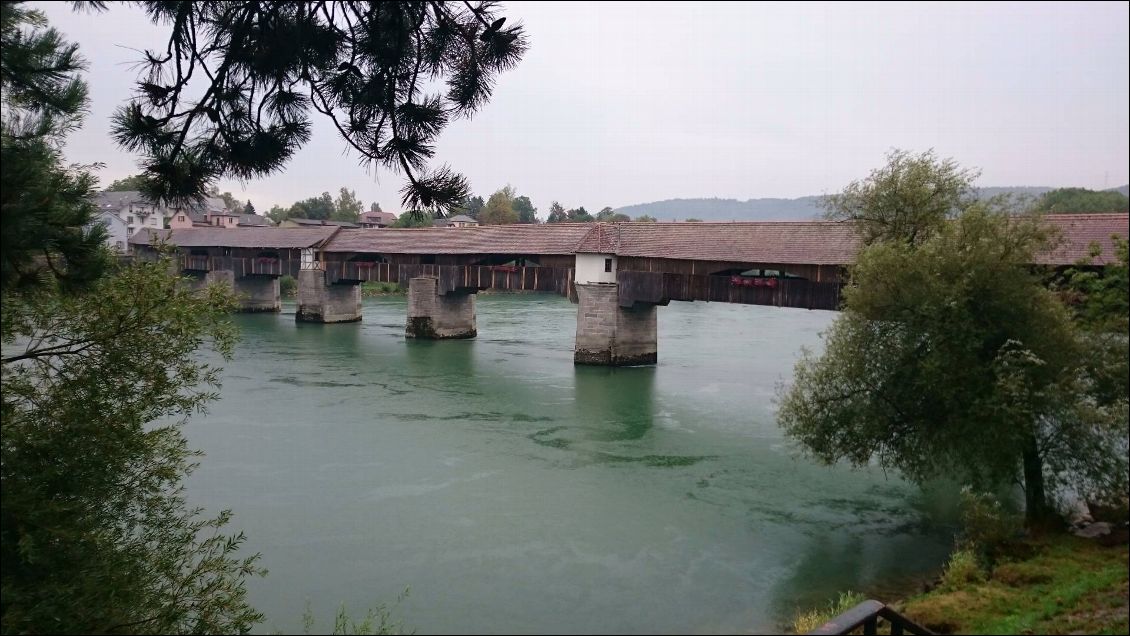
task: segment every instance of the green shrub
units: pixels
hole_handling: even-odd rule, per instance
[[[975,492],[967,486],[962,492],[961,511],[962,534],[959,543],[959,551],[968,550],[980,558],[984,566],[991,567],[1002,553],[1006,551],[1022,536],[1023,526],[1020,516],[1003,508],[999,500],[991,494]]]
[[[404,293],[399,283],[389,282],[363,282],[361,291],[363,296],[383,295]]]
[[[848,591],[840,594],[837,600],[829,603],[827,607],[822,609],[814,609],[800,614],[794,618],[792,626],[793,633],[800,634],[805,634],[819,627],[835,617],[847,611],[866,600],[862,594]]]
[[[334,625],[331,632],[320,632],[315,629],[315,616],[308,601],[303,616],[304,634],[321,633],[329,633],[335,635],[377,635],[400,634],[405,633],[403,624],[396,621],[392,616],[392,611],[387,605],[380,603],[368,609],[364,617],[359,621],[353,620],[344,604],[340,606],[334,620]],[[398,606],[409,594],[407,587],[395,601],[394,606]]]
[[[279,278],[280,291],[280,295],[286,297],[294,296],[296,294],[297,286],[296,280],[293,276],[285,275]]]
[[[985,581],[985,574],[979,563],[978,556],[973,550],[967,548],[955,551],[951,556],[945,567],[940,588],[945,591],[955,591],[972,583],[977,583]]]

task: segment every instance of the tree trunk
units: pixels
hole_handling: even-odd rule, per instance
[[[1026,523],[1031,528],[1043,525],[1053,516],[1046,497],[1042,461],[1035,438],[1030,438],[1023,452],[1024,484],[1026,509]]]

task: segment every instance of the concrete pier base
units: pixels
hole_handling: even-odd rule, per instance
[[[618,286],[614,283],[576,283],[575,287],[578,300],[577,325],[574,359],[575,364],[610,366],[632,366],[657,364],[657,314],[655,305],[639,303],[630,308],[621,308],[618,303]]]
[[[219,284],[234,290],[235,286],[235,276],[233,271],[229,270],[215,270],[204,272],[197,271],[184,274],[187,278],[189,287],[194,290],[200,290],[208,285],[215,284]]]
[[[278,277],[268,276],[245,276],[235,279],[235,292],[238,298],[240,312],[281,312],[280,286]]]
[[[296,321],[301,322],[330,323],[353,322],[362,320],[360,286],[356,284],[326,284],[324,271],[315,269],[300,270],[297,282],[297,300]]]
[[[474,298],[474,292],[449,292],[443,295],[438,294],[438,279],[432,275],[409,279],[408,312],[405,333],[406,337],[425,339],[457,339],[474,338],[477,334]]]

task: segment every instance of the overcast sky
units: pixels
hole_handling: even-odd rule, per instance
[[[500,78],[491,102],[472,119],[452,123],[439,140],[437,158],[468,176],[474,192],[484,196],[507,183],[531,198],[543,219],[552,200],[594,210],[672,198],[705,197],[738,198],[791,197],[832,192],[882,164],[886,149],[934,150],[983,171],[980,185],[1114,187],[1130,181],[1130,17],[1127,3],[824,4],[508,2],[502,14],[525,23],[532,47],[518,67]],[[140,49],[158,47],[162,35],[135,7],[116,7],[100,15],[70,12],[66,3],[36,3],[89,60],[92,109],[84,128],[70,138],[66,151],[71,162],[103,162],[102,183],[136,172],[136,158],[116,148],[108,135],[110,114],[130,95]],[[367,204],[377,200],[385,210],[399,212],[400,176],[369,171],[348,154],[328,123],[315,115],[314,138],[281,173],[257,181],[219,183],[260,210],[348,186]]]

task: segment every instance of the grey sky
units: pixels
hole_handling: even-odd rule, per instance
[[[437,158],[467,175],[475,192],[484,196],[508,183],[532,199],[543,219],[552,200],[591,210],[678,197],[793,197],[835,191],[881,164],[887,148],[928,149],[983,170],[981,184],[1114,187],[1130,181],[1130,14],[1127,3],[823,4],[509,2],[503,14],[526,23],[532,47],[518,68],[501,77],[491,102],[471,120],[452,123],[439,140]],[[102,183],[136,172],[135,158],[116,148],[108,136],[110,113],[129,96],[140,50],[157,46],[162,36],[135,7],[115,7],[107,14],[72,13],[65,3],[36,3],[56,26],[90,59],[92,110],[86,124],[67,144],[68,160],[103,163]],[[314,138],[280,174],[247,183],[221,182],[220,186],[262,210],[348,186],[363,200],[399,213],[400,176],[361,168],[326,122],[315,116]]]

